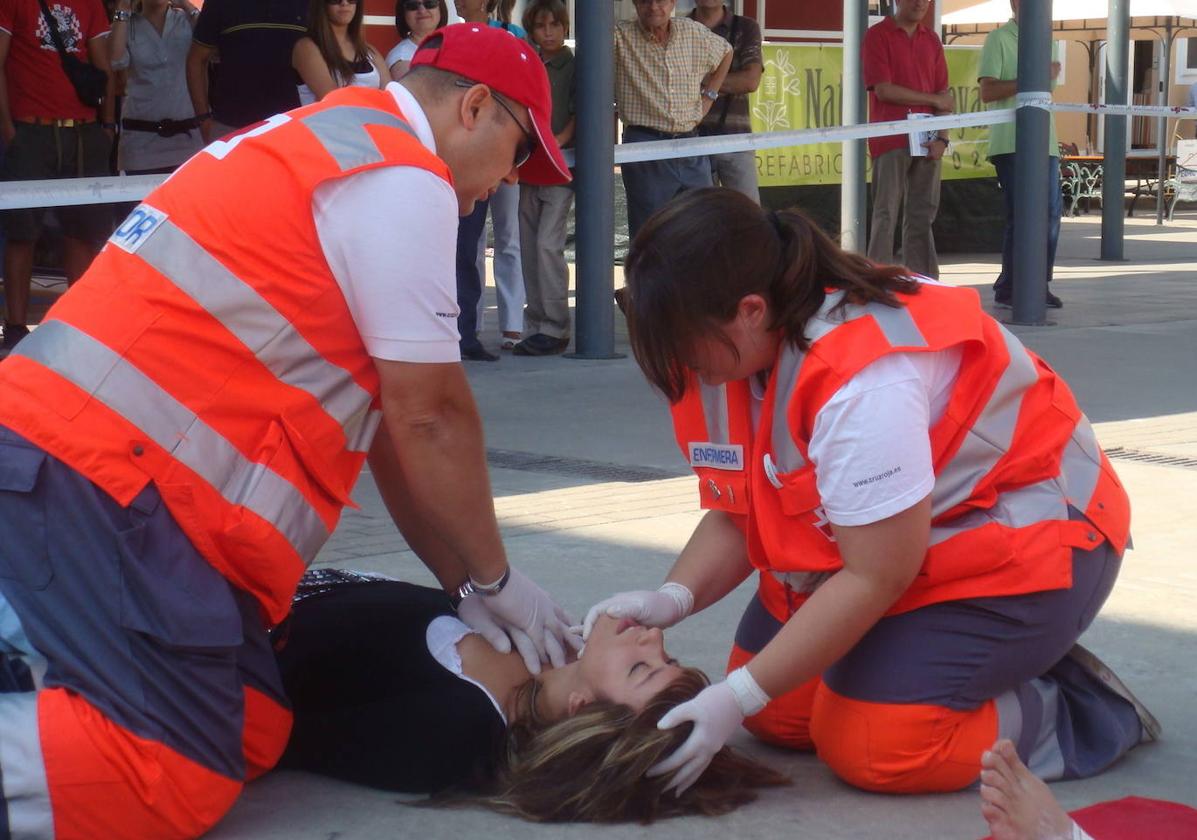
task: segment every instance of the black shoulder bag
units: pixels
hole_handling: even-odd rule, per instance
[[[55,20],[48,7],[46,0],[38,0],[43,17],[47,24],[51,38],[59,54],[63,70],[73,86],[79,99],[83,104],[94,108],[99,106],[105,95],[107,83],[107,74],[102,70],[89,63],[82,61],[67,51],[64,45]]]

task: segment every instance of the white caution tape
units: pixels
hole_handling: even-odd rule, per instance
[[[1160,106],[1101,104],[1053,103],[1046,109],[1055,112],[1090,113],[1101,115],[1145,117],[1160,117],[1180,119],[1197,119],[1197,108],[1176,106]]]
[[[762,133],[693,137],[620,144],[615,147],[615,163],[620,164],[717,154],[724,154],[782,147],[850,141],[911,132],[913,122],[904,119],[886,122]],[[139,201],[166,179],[163,175],[128,176],[8,182],[0,186],[0,209],[62,206]],[[1111,115],[1197,119],[1197,108],[1157,106],[1101,105],[1051,102],[1050,92],[1035,91],[1016,94],[1019,107],[1033,107],[1055,112],[1075,112]],[[918,121],[917,130],[928,131],[992,125],[1013,122],[1018,108],[929,117]],[[567,163],[574,166],[575,156],[572,149],[565,152]]]
[[[0,209],[80,205],[139,201],[166,179],[166,175],[125,176],[7,182],[0,185]]]

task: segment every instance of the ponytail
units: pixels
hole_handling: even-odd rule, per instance
[[[627,280],[626,311],[633,354],[649,382],[674,403],[683,397],[690,376],[684,364],[699,337],[709,336],[721,340],[734,351],[735,345],[723,332],[745,295],[758,294],[768,301],[771,317],[770,329],[805,351],[810,344],[804,334],[808,322],[823,306],[829,288],[847,291],[838,306],[876,302],[895,307],[902,305],[894,292],[915,293],[918,285],[901,266],[876,265],[859,255],[844,251],[800,210],[766,211],[745,196],[730,189],[706,188],[685,192],[651,217],[643,226],[631,246],[624,268]]]
[[[893,292],[917,293],[918,284],[902,266],[876,264],[859,254],[843,250],[805,214],[796,209],[768,212],[781,246],[778,269],[770,286],[768,296],[773,314],[772,326],[804,351],[810,348],[804,332],[805,326],[823,305],[828,289],[841,289],[847,292],[832,311],[837,311],[850,303],[861,305],[874,301],[893,308],[902,306]]]

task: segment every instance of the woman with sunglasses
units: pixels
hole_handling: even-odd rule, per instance
[[[429,34],[439,28],[449,24],[450,20],[445,0],[397,0],[395,7],[395,18],[396,28],[401,40],[387,53],[385,61],[389,69],[391,78],[397,80],[407,73],[410,61],[421,41]]]
[[[362,34],[363,6],[359,0],[310,0],[307,35],[296,42],[292,54],[292,65],[295,70],[300,104],[307,105],[319,100],[338,87],[356,86],[382,88],[392,79],[380,51],[366,43]]]

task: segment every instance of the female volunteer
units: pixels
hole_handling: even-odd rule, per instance
[[[1158,726],[1108,670],[1075,643],[1111,590],[1128,539],[1129,507],[1125,493],[1064,381],[980,308],[975,292],[909,277],[901,267],[880,266],[840,249],[802,214],[766,212],[733,190],[704,189],[686,193],[654,216],[636,238],[627,262],[629,332],[635,356],[648,379],[672,401],[676,438],[699,477],[701,506],[708,510],[659,591],[621,593],[591,608],[584,633],[602,612],[664,627],[721,599],[756,567],[760,585],[738,628],[726,679],[664,717],[662,728],[693,720],[691,737],[649,774],[675,773],[671,785],[683,791],[742,722],[764,740],[817,753],[844,780],[867,789],[894,792],[948,791],[977,781],[981,755],[999,736],[1011,738],[1033,771],[1045,778],[1081,777],[1099,772],[1137,743],[1158,733]]]

